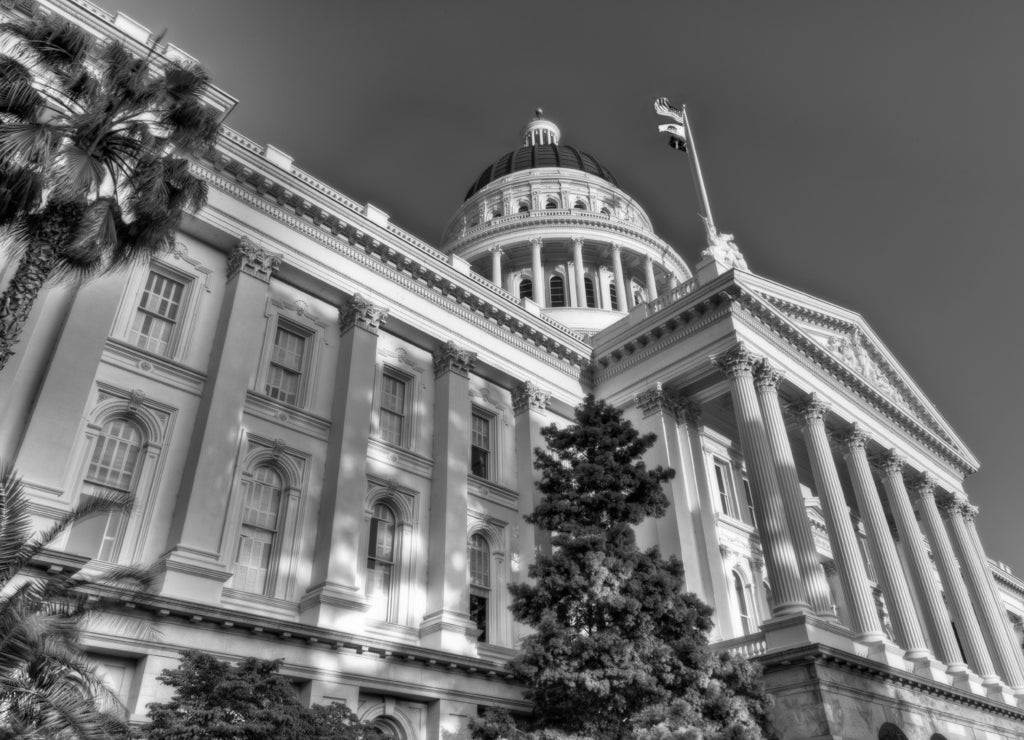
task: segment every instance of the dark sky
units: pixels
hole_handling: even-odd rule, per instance
[[[697,202],[685,162],[659,139],[651,103],[659,94],[688,103],[719,228],[734,233],[753,271],[861,312],[982,461],[982,471],[967,480],[967,492],[982,510],[978,523],[990,554],[1024,575],[1021,422],[1024,412],[1019,276],[1023,265],[1024,208],[1019,207],[1024,169],[1023,2],[625,2],[554,0],[507,3],[456,1],[102,0],[105,10],[124,12],[200,59],[220,86],[241,100],[227,123],[259,143],[269,142],[294,156],[297,164],[358,201],[370,201],[390,213],[394,222],[435,245],[469,185],[487,164],[518,145],[518,132],[538,106],[562,128],[562,142],[595,154],[652,216],[657,231],[693,265],[702,245]]]

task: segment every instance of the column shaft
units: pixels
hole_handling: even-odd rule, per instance
[[[857,638],[867,642],[876,642],[884,639],[885,635],[879,620],[865,566],[859,547],[827,436],[824,420],[828,407],[813,396],[794,408],[802,424],[802,433],[808,448],[812,474],[821,505],[843,594],[853,622],[852,626]]]
[[[1007,684],[1015,688],[1024,688],[1024,678],[1017,655],[1019,648],[1010,638],[1003,626],[1002,610],[991,590],[985,571],[987,564],[981,561],[966,522],[966,517],[974,515],[973,509],[963,496],[952,496],[942,502],[942,512],[948,523],[952,540],[971,599],[979,616],[980,625],[996,669]]]
[[[882,479],[898,534],[907,555],[909,572],[921,601],[922,619],[931,641],[933,652],[940,661],[955,666],[964,663],[952,629],[950,619],[938,587],[909,498],[903,478],[904,461],[891,449],[882,459]]]
[[[753,381],[753,368],[757,360],[744,346],[740,346],[714,359],[715,363],[725,371],[730,382],[741,446],[751,476],[752,492],[755,498],[755,513],[773,596],[772,616],[780,616],[811,611],[791,538],[786,526],[785,511],[769,449],[767,436]]]
[[[649,302],[650,301],[657,299],[658,295],[654,269],[653,260],[650,256],[645,259],[645,273],[648,297]]]
[[[578,237],[572,238],[573,250],[573,261],[575,277],[577,299],[575,304],[579,307],[587,307],[583,258],[582,253],[583,239]]]
[[[868,541],[897,642],[906,650],[906,657],[911,660],[930,658],[930,653],[920,623],[917,618],[913,601],[870,469],[865,450],[867,437],[856,428],[843,439],[844,454],[851,477],[858,507],[866,529]]]
[[[538,238],[531,239],[532,267],[533,299],[539,306],[546,307],[547,303],[546,298],[547,288],[541,254],[542,240]]]
[[[490,249],[492,256],[492,282],[497,286],[502,287],[502,275],[501,264],[502,248],[495,246]]]
[[[938,568],[944,591],[957,627],[957,633],[966,655],[968,666],[984,679],[995,679],[995,670],[963,579],[959,570],[948,535],[941,521],[934,495],[935,484],[928,478],[921,476],[912,487],[917,497],[922,526],[930,544],[933,558]]]
[[[807,515],[790,444],[781,410],[777,388],[782,375],[763,361],[756,367],[755,384],[768,438],[769,448],[778,479],[786,520],[804,584],[807,590],[811,608],[818,615],[827,619],[835,619],[834,609],[827,581],[818,557],[809,519]]]
[[[614,279],[616,288],[616,294],[617,310],[623,313],[627,313],[632,306],[630,292],[624,280],[624,275],[621,257],[621,247],[616,244],[612,244],[612,258]]]

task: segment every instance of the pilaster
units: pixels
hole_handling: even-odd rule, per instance
[[[371,422],[374,380],[379,329],[387,320],[388,312],[355,295],[339,311],[339,343],[331,415],[332,422],[328,439],[318,527],[312,565],[310,587],[300,605],[300,617],[304,622],[334,629],[352,628],[367,608],[364,589],[358,578],[359,566],[365,556],[360,534],[367,495],[366,459]]]

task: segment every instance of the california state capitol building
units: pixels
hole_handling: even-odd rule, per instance
[[[102,514],[74,525],[42,560],[41,567],[99,573],[121,564],[155,564],[160,575],[150,592],[98,594],[120,628],[88,631],[85,644],[136,722],[146,721],[146,704],[171,696],[156,677],[193,647],[225,659],[276,657],[306,703],[343,702],[397,740],[466,738],[468,720],[488,705],[529,710],[506,667],[526,629],[509,615],[507,585],[524,579],[539,543],[525,517],[537,501],[533,455],[545,425],[567,425],[587,393],[616,405],[641,432],[658,435],[646,462],[675,469],[667,516],[641,524],[638,542],[683,560],[687,587],[715,609],[714,643],[762,664],[783,739],[1007,740],[1024,736],[1024,581],[987,556],[976,529],[969,479],[980,463],[860,314],[756,274],[735,241],[707,217],[706,244],[669,244],[611,171],[543,114],[526,112],[509,125],[508,151],[464,178],[469,188],[436,245],[415,238],[372,203],[359,203],[301,170],[287,153],[225,127],[218,148],[193,166],[209,185],[209,205],[184,221],[174,249],[145,264],[82,284],[45,289],[11,362],[0,375],[0,455],[22,474],[40,527],[103,489],[130,492],[137,502],[130,515]],[[41,0],[40,7],[71,18],[100,38],[119,38],[141,54],[152,39],[148,28],[82,0]],[[216,89],[208,101],[226,115],[237,101]],[[173,44],[158,47],[168,59],[190,58]],[[15,270],[7,254],[0,266],[0,286]],[[25,13],[26,2],[5,3],[3,14]]]

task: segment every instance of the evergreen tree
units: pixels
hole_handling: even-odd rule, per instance
[[[158,680],[176,689],[171,701],[150,704],[148,714],[152,722],[142,729],[142,734],[151,740],[382,740],[379,732],[360,722],[354,713],[343,704],[317,705],[307,708],[300,703],[290,682],[278,672],[282,661],[247,658],[235,666],[198,651],[186,651],[178,668],[163,671]]]
[[[542,473],[538,488],[545,496],[527,520],[551,535],[551,554],[539,556],[528,572],[534,582],[511,585],[513,615],[535,629],[512,664],[516,678],[528,687],[527,696],[534,705],[534,727],[596,738],[685,738],[755,740],[772,736],[766,716],[770,700],[761,688],[758,669],[742,660],[712,651],[708,645],[712,609],[683,588],[683,566],[677,558],[663,559],[656,547],[643,552],[637,545],[634,528],[646,518],[663,516],[669,504],[661,485],[675,476],[671,469],[647,468],[641,457],[655,442],[655,434],[640,435],[616,408],[590,396],[576,409],[575,424],[562,429],[550,425],[541,431],[548,449],[537,449],[535,467]],[[498,728],[508,719],[497,715],[475,725],[478,738]]]

